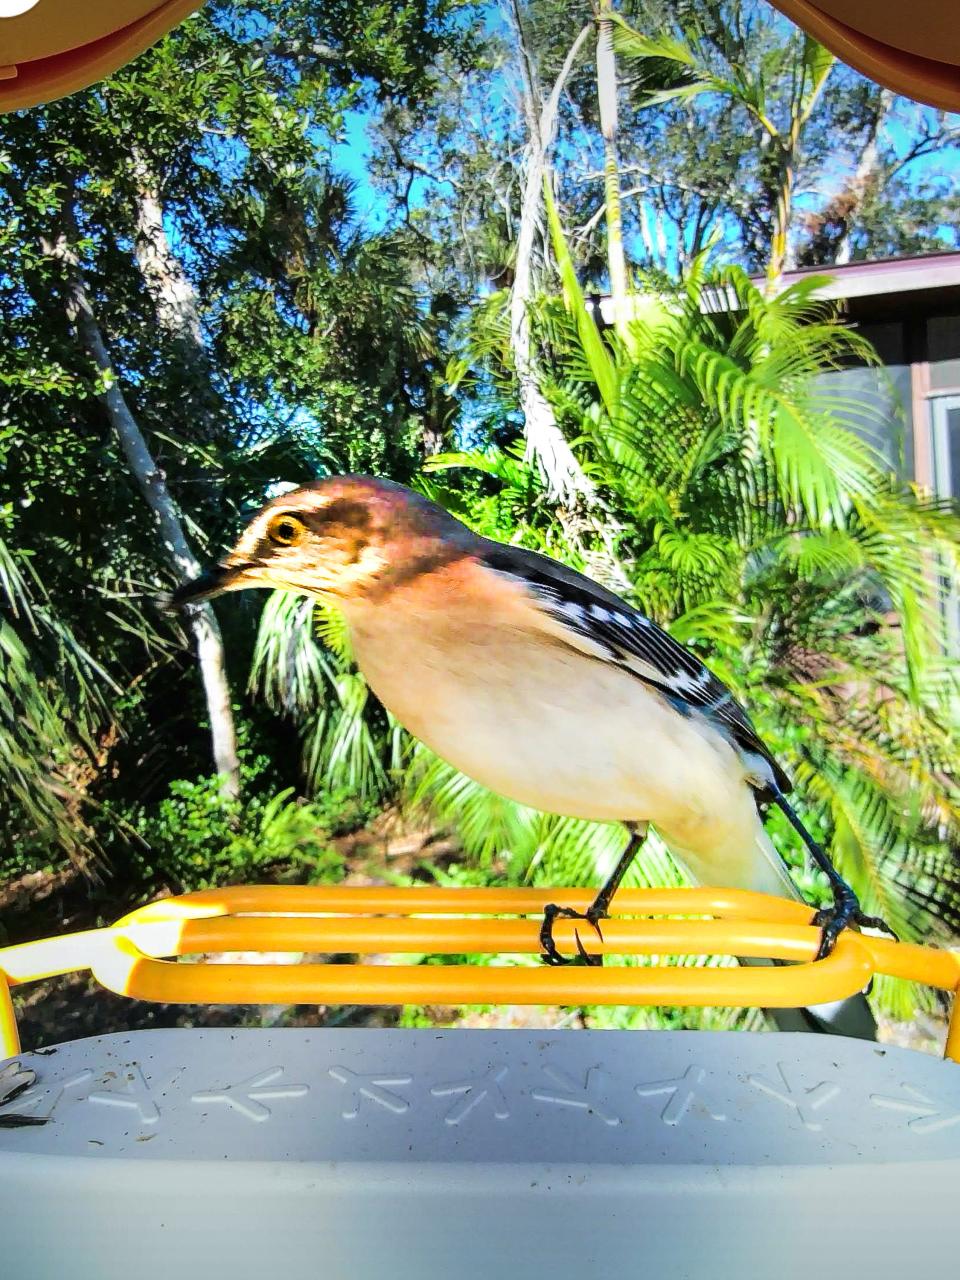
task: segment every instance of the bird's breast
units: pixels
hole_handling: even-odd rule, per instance
[[[373,691],[404,727],[452,765],[492,790],[542,810],[593,820],[649,820],[678,831],[698,822],[742,780],[733,751],[713,731],[683,717],[637,678],[606,662],[585,655],[535,627],[519,601],[515,610],[488,601],[469,608],[452,596],[439,608],[376,610],[351,621],[357,661]]]

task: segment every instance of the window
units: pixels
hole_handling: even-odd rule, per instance
[[[930,383],[932,391],[947,390],[954,391],[960,389],[960,316],[933,316],[927,322],[927,331],[930,368]]]
[[[856,364],[821,377],[820,385],[834,400],[834,408],[845,425],[870,443],[883,457],[892,470],[903,478],[911,478],[914,470],[911,371],[906,357],[904,324],[898,321],[860,322],[855,325],[856,332],[869,341],[875,348],[884,369]]]
[[[933,395],[929,400],[933,470],[935,491],[941,496],[960,501],[960,394]],[[956,590],[952,590],[944,598],[945,619],[948,643],[954,655],[960,650],[960,599]]]
[[[934,482],[937,493],[960,501],[960,394],[932,396],[929,401],[931,417]]]

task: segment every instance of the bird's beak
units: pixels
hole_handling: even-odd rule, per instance
[[[211,599],[227,591],[238,588],[244,584],[245,572],[249,566],[235,563],[222,563],[212,567],[196,578],[182,584],[170,597],[169,606],[172,610]]]

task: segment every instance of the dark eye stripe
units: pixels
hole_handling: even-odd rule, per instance
[[[312,521],[315,525],[326,524],[340,524],[362,533],[371,528],[371,515],[367,505],[347,498],[342,498],[334,501],[324,508],[312,514]]]

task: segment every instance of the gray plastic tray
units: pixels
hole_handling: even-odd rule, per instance
[[[0,1278],[51,1280],[272,1280],[495,1280],[502,1276],[560,1280],[629,1275],[661,1280],[822,1280],[860,1274],[876,1278],[958,1274],[953,1242],[960,1171],[960,1068],[907,1050],[803,1034],[299,1030],[152,1031],[87,1039],[16,1059],[37,1081],[0,1108]]]

